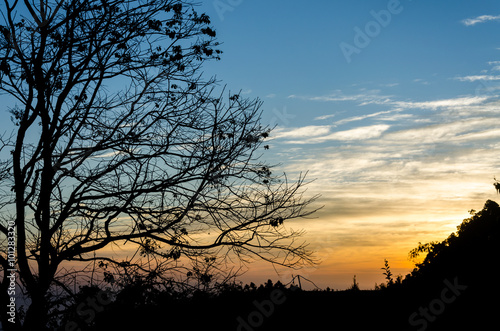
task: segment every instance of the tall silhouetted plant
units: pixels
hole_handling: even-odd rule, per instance
[[[244,99],[239,95],[214,94],[215,80],[201,77],[201,67],[206,60],[219,59],[220,53],[208,15],[196,13],[192,4],[177,0],[112,0],[6,1],[1,9],[0,42],[0,91],[16,100],[10,108],[14,128],[11,135],[1,136],[0,146],[12,152],[0,162],[1,197],[0,262],[3,276],[0,287],[4,293],[7,285],[7,222],[14,222],[17,236],[17,266],[20,284],[31,300],[23,326],[30,330],[44,330],[51,315],[56,317],[54,292],[60,305],[64,295],[73,296],[69,280],[83,275],[76,262],[87,264],[106,263],[125,274],[134,271],[162,278],[176,271],[186,272],[181,263],[185,259],[223,258],[228,255],[245,261],[253,257],[288,266],[310,261],[309,252],[294,239],[301,234],[286,227],[287,220],[310,214],[305,208],[311,200],[301,198],[302,176],[290,183],[285,176],[274,176],[271,166],[258,160],[270,130],[260,124],[260,101]],[[110,248],[125,245],[136,250],[126,257],[112,256]],[[0,295],[1,306],[6,307],[8,296]],[[63,268],[70,261],[74,269]],[[0,309],[3,322],[6,309]],[[109,267],[107,277],[113,279]]]
[[[356,279],[356,275],[354,275],[353,278],[353,283],[348,289],[348,290],[353,291],[358,291],[360,290],[359,285],[359,284]]]
[[[495,177],[495,183],[493,184],[498,194],[499,193],[500,195],[500,183]]]
[[[385,259],[384,262],[384,267],[380,269],[384,270],[383,274],[384,274],[387,281],[387,284],[388,286],[394,284],[394,281],[392,277],[393,275],[390,269],[390,267],[388,262],[389,261]]]

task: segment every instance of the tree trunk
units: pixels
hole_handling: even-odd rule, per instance
[[[23,330],[32,331],[40,331],[49,330],[47,327],[48,317],[48,313],[44,293],[41,291],[36,291],[31,298],[32,301],[27,311],[23,327]]]

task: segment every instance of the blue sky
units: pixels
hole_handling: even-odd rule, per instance
[[[345,88],[353,84],[373,86],[398,83],[408,85],[416,79],[432,79],[441,82],[455,76],[470,72],[476,73],[484,69],[485,62],[495,59],[498,52],[495,48],[494,22],[467,27],[460,21],[466,18],[479,16],[496,10],[500,6],[492,1],[438,1],[400,1],[401,13],[392,16],[389,25],[382,27],[380,32],[360,53],[352,55],[352,61],[348,65],[339,45],[343,42],[353,44],[356,27],[363,28],[374,19],[369,11],[379,12],[387,9],[388,1],[266,1],[232,1],[240,4],[231,11],[217,12],[213,5],[228,0],[214,1],[204,1],[204,7],[211,16],[225,51],[223,61],[215,67],[219,77],[229,84],[249,89],[261,97],[273,93],[278,95],[327,93],[334,89]],[[406,86],[397,90],[402,96],[411,97],[422,96],[428,89],[439,97],[467,90],[457,84],[442,84],[441,89]]]
[[[500,3],[496,1],[377,0],[373,1],[292,1],[204,0],[201,9],[211,16],[224,52],[222,61],[206,66],[207,75],[214,74],[233,91],[241,89],[245,96],[264,100],[263,123],[277,126],[270,141],[271,149],[263,157],[268,160],[282,162],[278,170],[293,174],[309,170],[309,178],[314,180],[307,192],[322,194],[321,202],[326,207],[315,218],[292,225],[307,230],[306,238],[323,262],[302,272],[320,284],[337,288],[347,287],[355,273],[362,287],[368,288],[384,280],[379,271],[386,257],[396,273],[407,274],[413,263],[407,260],[407,252],[421,242],[445,239],[468,214],[469,209],[480,209],[486,200],[496,198],[492,184],[494,176],[499,176],[500,115]],[[271,268],[259,265],[251,268],[245,277],[275,277]],[[356,47],[357,51],[346,55],[346,45]]]

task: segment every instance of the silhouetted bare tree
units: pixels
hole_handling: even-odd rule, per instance
[[[196,13],[192,4],[176,0],[99,0],[5,1],[1,11],[0,90],[15,100],[10,109],[15,127],[11,136],[2,135],[1,191],[0,262],[3,273],[0,298],[2,307],[6,305],[8,224],[15,224],[17,269],[21,284],[30,301],[24,324],[27,330],[45,329],[51,309],[49,293],[73,293],[66,282],[68,276],[77,277],[79,269],[64,268],[65,263],[85,262],[158,274],[175,266],[181,259],[229,256],[244,260],[253,257],[289,266],[309,260],[309,254],[304,245],[294,241],[299,234],[283,226],[284,221],[310,214],[304,208],[311,200],[302,198],[300,190],[304,183],[303,176],[290,183],[285,176],[274,175],[270,166],[259,161],[261,143],[269,134],[269,128],[260,125],[260,100],[242,99],[238,94],[215,93],[215,79],[203,80],[200,70],[203,61],[219,58],[220,53],[208,15]],[[131,257],[117,257],[110,253],[110,246],[124,244],[137,250]],[[5,329],[11,325],[5,322],[5,309],[0,309]]]

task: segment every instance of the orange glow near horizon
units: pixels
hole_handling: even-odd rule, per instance
[[[409,274],[414,267],[414,262],[407,259],[409,251],[417,246],[419,242],[441,241],[447,238],[465,218],[471,216],[458,203],[454,210],[448,206],[442,206],[443,210],[447,209],[451,211],[448,215],[438,213],[437,205],[424,210],[416,210],[412,213],[400,214],[381,213],[381,215],[351,215],[333,216],[323,210],[318,213],[318,218],[290,221],[288,225],[294,229],[303,229],[307,232],[301,239],[307,242],[310,250],[314,251],[314,256],[320,263],[297,270],[293,270],[282,267],[274,267],[268,262],[256,261],[245,266],[248,270],[237,279],[244,284],[254,283],[258,285],[270,279],[274,282],[280,281],[285,284],[290,283],[294,274],[310,280],[321,289],[329,288],[342,291],[352,285],[354,274],[361,289],[373,289],[376,284],[385,283],[385,278],[381,269],[384,265],[384,259],[388,260],[394,277]],[[134,254],[133,246],[129,245],[114,245],[100,251],[101,255],[106,255],[123,258],[130,257]],[[313,289],[314,285],[305,281],[302,285],[307,289]],[[82,263],[67,263],[66,266],[82,267]],[[473,205],[478,211],[483,205]]]

